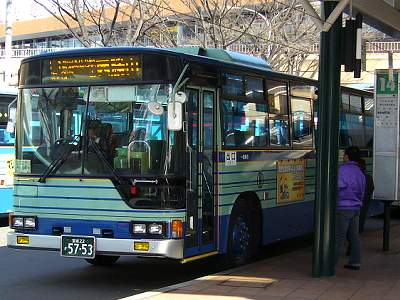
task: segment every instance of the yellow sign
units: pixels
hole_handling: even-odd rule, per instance
[[[104,55],[100,56],[92,56],[58,58],[50,59],[48,66],[49,70],[49,81],[67,81],[73,79],[77,80],[116,79],[141,79],[142,71],[140,56],[136,55]]]
[[[177,33],[178,31],[178,26],[171,26],[173,27],[169,27],[168,30],[170,33]]]
[[[0,154],[0,187],[3,187],[12,186],[13,182],[14,164],[14,154]]]
[[[306,163],[304,159],[295,159],[291,160],[283,160],[277,161],[277,204],[304,200],[305,190],[304,186],[305,170]]]

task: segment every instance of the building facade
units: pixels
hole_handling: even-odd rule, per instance
[[[8,70],[11,70],[11,84],[16,86],[18,77],[18,71],[20,62],[23,58],[42,53],[69,49],[83,47],[82,43],[67,30],[63,24],[53,17],[46,17],[27,19],[13,22],[12,54],[12,61],[11,66],[7,66]],[[369,88],[373,87],[374,69],[383,69],[388,68],[388,53],[393,52],[393,68],[400,68],[400,41],[393,41],[382,35],[375,35],[375,42],[373,39],[365,43],[365,55],[363,65],[363,71],[360,79],[355,79],[352,73],[348,73],[342,72],[341,80],[343,84],[361,88]],[[174,22],[171,22],[169,31],[179,46],[190,46],[193,39],[193,34],[201,34],[197,28],[195,22],[189,25],[185,21],[185,25]],[[4,42],[5,44],[4,29],[4,24],[0,24],[0,82],[0,86],[4,85],[5,73],[5,64],[1,62],[5,57]],[[239,41],[228,46],[228,50],[244,53],[253,53],[256,45],[245,43]],[[310,53],[304,63],[303,67],[306,68],[318,59],[318,45],[310,45]],[[304,76],[317,79],[318,75],[315,70],[304,71]],[[152,46],[152,42],[148,38],[143,38],[140,42],[140,46]],[[90,47],[99,47],[101,36],[97,36],[90,45]]]

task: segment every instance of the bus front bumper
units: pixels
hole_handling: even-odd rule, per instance
[[[105,238],[96,238],[96,254],[111,255],[128,255],[144,257],[144,256],[153,257],[160,257],[176,259],[183,259],[183,240],[174,240],[170,239],[166,240],[152,240],[148,239],[144,240]],[[28,234],[12,232],[7,233],[7,246],[11,248],[39,250],[47,250],[60,251],[61,241],[61,236]],[[134,250],[134,242],[149,242],[149,251],[142,251]],[[29,244],[17,244],[17,237],[22,237],[20,236],[29,237]]]

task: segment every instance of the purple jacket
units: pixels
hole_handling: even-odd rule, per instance
[[[340,166],[338,172],[338,188],[337,209],[342,210],[358,210],[361,208],[364,195],[366,181],[364,175],[360,169],[358,163],[353,161],[348,161]]]

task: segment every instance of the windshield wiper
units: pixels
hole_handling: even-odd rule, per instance
[[[97,156],[101,159],[106,166],[111,172],[114,178],[120,186],[122,183],[121,179],[115,170],[107,159],[102,148],[96,143],[91,140],[89,140],[89,146],[92,147],[92,148]]]
[[[75,136],[72,140],[65,138],[58,140],[61,143],[58,145],[66,145],[66,146],[57,158],[53,160],[47,168],[39,179],[38,182],[43,183],[45,183],[48,176],[52,174],[58,170],[64,163],[68,158],[72,152],[73,149],[78,145],[80,136]]]

